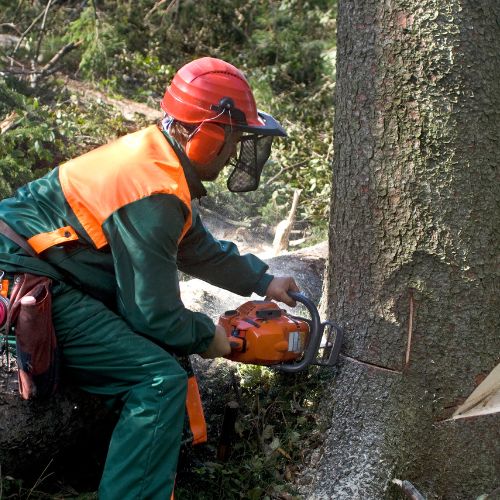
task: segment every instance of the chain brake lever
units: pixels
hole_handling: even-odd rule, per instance
[[[318,350],[322,349],[323,351],[321,358],[318,356],[313,364],[319,366],[333,367],[337,363],[344,336],[344,331],[338,324],[332,321],[326,321],[321,324],[323,331],[327,328],[327,333]],[[332,343],[332,332],[335,331],[335,338]]]

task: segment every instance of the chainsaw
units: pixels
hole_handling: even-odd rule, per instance
[[[249,364],[272,366],[283,372],[296,373],[304,370],[311,365],[332,367],[337,363],[343,339],[343,330],[333,321],[321,322],[317,308],[312,301],[302,294],[289,291],[288,295],[305,306],[311,318],[295,316],[280,308],[275,302],[258,300],[246,302],[236,309],[227,311],[219,317],[219,324],[225,329],[232,351],[226,358],[233,361]]]

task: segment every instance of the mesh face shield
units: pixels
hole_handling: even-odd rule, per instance
[[[273,135],[261,135],[254,134],[243,136],[238,145],[239,150],[235,159],[231,160],[230,165],[234,167],[227,180],[227,186],[230,192],[246,192],[256,190],[259,184],[262,170],[264,165],[270,156],[273,139]]]

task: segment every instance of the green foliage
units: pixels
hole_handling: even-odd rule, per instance
[[[57,142],[55,133],[46,120],[47,111],[36,98],[27,98],[11,89],[4,81],[0,81],[0,90],[2,106],[2,115],[9,113],[13,124],[12,129],[6,133],[0,135],[0,150],[2,154],[0,161],[0,196],[4,197],[12,194],[14,188],[31,180],[40,173],[35,170],[42,169],[54,159],[50,150],[45,145]]]
[[[9,476],[5,477],[0,477],[2,497],[11,498],[22,498],[23,486],[23,482],[14,478]]]
[[[313,224],[325,228],[328,217],[331,176],[330,164],[333,152],[333,105],[334,71],[332,55],[334,44],[334,4],[330,2],[300,2],[291,0],[287,2],[265,2],[270,9],[261,9],[263,2],[249,2],[253,7],[247,7],[245,12],[253,15],[251,23],[242,24],[248,36],[239,55],[242,67],[246,69],[259,106],[279,118],[287,130],[289,138],[274,141],[272,160],[265,168],[260,191],[243,198],[244,203],[235,203],[224,189],[223,182],[211,187],[210,193],[225,205],[233,208],[233,217],[240,217],[260,215],[268,223],[276,223],[286,215],[290,207],[293,190],[299,188],[303,189],[299,211],[299,219],[309,220]]]
[[[52,7],[43,35],[33,27],[15,55],[28,61],[40,50],[39,59],[44,62],[68,42],[80,42],[79,48],[65,56],[63,69],[74,76],[88,80],[115,97],[123,96],[157,106],[166,84],[179,66],[196,57],[208,55],[224,58],[244,70],[252,85],[260,108],[272,113],[283,123],[289,134],[287,139],[276,140],[273,149],[273,161],[265,168],[263,182],[272,181],[259,194],[241,198],[236,204],[221,183],[211,188],[211,194],[222,203],[231,203],[238,217],[258,216],[270,223],[288,211],[294,188],[302,188],[298,218],[325,229],[328,216],[331,175],[334,69],[333,64],[336,4],[334,0],[252,0],[248,1],[232,0],[197,2],[156,2],[152,0],[126,1],[94,0],[86,2],[70,2]],[[38,139],[38,152],[31,137],[25,140],[26,162],[22,161],[20,167],[53,163],[47,151],[47,143],[51,143],[50,151],[55,152],[61,145],[56,131],[53,140],[41,129],[33,132],[33,139]],[[28,28],[42,9],[34,4],[18,6],[16,2],[8,2],[0,15],[0,21],[6,23],[16,19],[19,32]],[[5,147],[20,150],[20,135],[33,131],[21,128]],[[19,161],[18,154],[10,154],[9,169]],[[18,180],[27,179],[30,175],[25,171],[19,173]],[[60,156],[68,156],[67,143]],[[35,94],[43,102],[42,92],[37,90]],[[39,123],[45,121],[47,116],[40,114]],[[80,127],[82,121],[71,114]],[[96,137],[88,142],[99,142]],[[83,109],[82,116],[89,116]]]
[[[83,46],[78,67],[83,77],[88,79],[92,79],[100,77],[108,77],[114,69],[112,59],[121,51],[125,49],[125,40],[121,39],[111,23],[107,22],[108,16],[104,11],[98,14],[94,3],[83,9],[78,18],[69,24],[66,33],[61,40],[65,42],[83,42]]]
[[[206,462],[180,477],[176,489],[176,497],[180,500],[245,499],[249,500],[279,498],[298,499],[290,484],[303,458],[304,450],[319,445],[322,430],[317,411],[322,392],[331,378],[328,372],[315,369],[303,374],[293,375],[283,375],[264,367],[248,365],[238,365],[238,373],[240,380],[240,392],[238,396],[240,411],[236,427],[237,434],[230,457],[224,462],[213,460]],[[197,485],[196,492],[191,488],[192,483]]]
[[[146,124],[144,119],[126,120],[119,111],[98,101],[84,100],[65,88],[64,75],[92,82],[93,86],[116,98],[126,97],[157,107],[167,83],[181,65],[197,57],[210,55],[228,60],[245,72],[253,88],[259,108],[273,114],[286,128],[289,137],[274,141],[272,159],[264,170],[259,191],[240,195],[227,192],[223,179],[207,186],[212,199],[234,219],[257,218],[270,227],[288,215],[294,188],[302,189],[297,220],[311,224],[314,238],[324,237],[328,218],[333,136],[333,106],[336,0],[221,0],[166,2],[151,0],[101,0],[52,2],[43,31],[40,20],[28,29],[45,8],[46,3],[0,1],[0,32],[28,33],[16,52],[0,48],[0,122],[15,112],[14,125],[0,135],[0,196],[10,196],[14,189],[63,161]],[[323,372],[313,370],[307,375],[282,376],[263,368],[245,366],[240,369],[241,389],[241,416],[238,426],[238,439],[229,462],[220,463],[213,460],[196,467],[192,475],[180,481],[176,498],[278,498],[285,493],[304,449],[313,446],[319,433],[316,410],[323,384]],[[78,48],[65,55],[58,67],[62,75],[32,86],[29,79],[17,80],[8,77],[12,56],[26,68],[44,64],[70,41],[79,43]],[[196,481],[196,496],[191,496],[189,484]],[[203,492],[213,492],[212,496],[203,497]],[[7,27],[14,22],[15,30]]]
[[[127,133],[138,124],[128,122],[115,110],[100,103],[89,104],[82,110],[77,97],[58,88],[57,99],[45,95],[45,103],[42,104],[39,98],[26,95],[29,91],[25,90],[25,94],[20,93],[12,84],[4,80],[0,80],[0,94],[2,98],[0,108],[0,115],[14,115],[12,128],[0,136],[0,197],[11,196],[16,188],[43,174],[60,163],[105,142],[111,138]]]

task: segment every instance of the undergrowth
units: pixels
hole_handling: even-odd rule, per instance
[[[322,396],[332,382],[332,369],[310,368],[307,372],[299,374],[283,374],[264,367],[238,364],[236,375],[237,384],[227,393],[218,395],[222,401],[237,401],[239,410],[231,445],[224,459],[217,459],[217,454],[220,429],[210,428],[208,444],[193,447],[189,445],[182,449],[175,491],[175,500],[297,500],[302,498],[297,489],[297,479],[300,469],[313,449],[321,445],[326,419],[319,416],[319,406]],[[78,487],[78,491],[64,480],[64,475],[58,475],[59,467],[56,462],[48,464],[36,479],[30,482],[7,476],[0,476],[0,499],[5,500],[39,500],[69,498],[80,500],[97,500],[97,492],[86,491],[81,483]],[[99,482],[96,476],[93,480],[95,485]],[[326,409],[322,408],[323,416]]]
[[[237,365],[240,381],[238,394],[233,394],[239,405],[239,414],[236,426],[236,434],[230,454],[225,461],[216,461],[216,445],[209,443],[208,450],[214,458],[210,460],[205,460],[180,474],[176,491],[176,499],[181,500],[250,499],[277,499],[290,500],[300,498],[295,483],[300,467],[312,449],[321,444],[322,424],[318,412],[321,395],[331,381],[332,371],[314,368],[303,374],[283,374],[264,367],[248,365]]]
[[[0,122],[13,112],[17,112],[16,125],[0,135],[2,181],[1,196],[60,162],[141,125],[140,121],[128,123],[116,112],[99,103],[85,107],[76,96],[63,91],[57,78],[31,72],[45,65],[64,47],[75,45],[50,69],[88,83],[115,98],[125,97],[157,107],[167,84],[180,66],[197,57],[210,56],[226,59],[244,71],[252,86],[259,108],[276,116],[288,132],[288,137],[274,141],[272,162],[265,169],[261,193],[237,199],[227,194],[222,182],[211,186],[211,194],[219,204],[232,206],[236,218],[258,216],[270,224],[287,215],[295,188],[302,190],[297,218],[321,229],[326,237],[331,177],[330,165],[333,152],[333,107],[336,0],[249,0],[207,0],[203,2],[159,2],[152,0],[99,0],[39,3],[0,1],[0,35],[11,36],[12,45],[0,45],[0,87]],[[4,99],[6,87],[14,98]]]
[[[325,237],[328,215],[331,178],[330,164],[333,152],[333,105],[336,1],[332,0],[245,1],[163,2],[152,0],[124,1],[12,2],[0,0],[0,34],[27,34],[16,47],[0,46],[0,124],[10,117],[13,125],[0,134],[0,197],[10,196],[13,190],[64,161],[117,137],[147,125],[142,117],[129,122],[117,110],[101,102],[84,100],[64,88],[64,75],[87,82],[116,98],[125,97],[157,107],[166,85],[178,67],[196,57],[211,56],[224,58],[242,69],[250,80],[259,108],[276,116],[286,128],[289,138],[274,141],[271,162],[265,167],[259,191],[239,196],[226,192],[223,179],[208,188],[215,205],[227,209],[227,216],[236,220],[251,218],[258,224],[273,226],[287,216],[294,190],[302,189],[298,221],[310,226],[308,244]],[[315,369],[300,375],[281,375],[264,368],[243,366],[238,369],[241,382],[238,397],[240,408],[236,438],[228,461],[216,461],[214,442],[204,447],[207,458],[179,475],[176,499],[291,498],[297,494],[292,484],[307,451],[321,441],[321,428],[317,413],[321,392],[329,382],[328,372]],[[28,485],[14,478],[2,478],[1,498],[61,498],[69,495],[84,500],[95,498],[94,492],[82,497],[61,488],[58,494],[44,492],[44,486],[54,479],[43,474],[38,482]],[[45,65],[64,46],[70,43],[80,44],[56,65],[59,74],[33,82],[28,70]],[[47,9],[46,23],[31,23]]]

